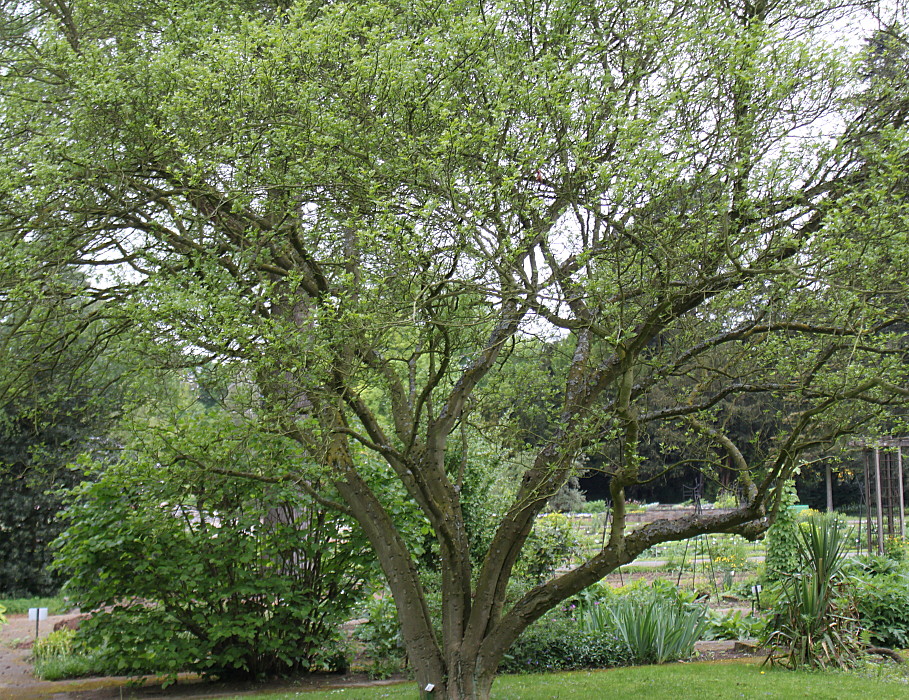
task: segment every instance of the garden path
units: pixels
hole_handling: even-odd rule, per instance
[[[69,692],[75,690],[92,690],[92,680],[51,682],[39,680],[32,673],[32,667],[28,659],[35,636],[35,622],[27,620],[27,615],[8,615],[8,623],[0,628],[0,700],[27,700],[49,698],[55,700],[74,700],[80,696]],[[40,636],[45,636],[51,632],[55,623],[67,616],[52,616],[41,622],[39,628]]]

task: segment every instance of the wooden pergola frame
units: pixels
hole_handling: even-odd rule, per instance
[[[909,446],[909,437],[884,437],[873,440],[863,441],[855,443],[862,448],[864,471],[866,514],[867,524],[866,533],[869,553],[875,543],[879,555],[885,552],[885,515],[887,535],[905,537],[906,531],[904,512],[905,506],[903,471],[903,448]],[[875,523],[877,532],[876,543],[872,541],[872,531]],[[872,520],[872,502],[874,506],[874,512],[876,523]]]

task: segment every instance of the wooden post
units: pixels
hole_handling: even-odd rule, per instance
[[[826,499],[827,503],[827,512],[832,513],[834,509],[833,506],[832,477],[832,471],[829,462],[825,464]]]
[[[881,483],[880,456],[880,449],[878,445],[875,449],[875,489],[877,516],[877,524],[878,528],[877,535],[878,554],[883,554],[885,550],[884,545],[883,520],[882,494]]]
[[[893,535],[895,531],[894,514],[894,509],[896,498],[894,491],[893,475],[894,469],[892,449],[887,449],[884,453],[882,466],[883,470],[882,477],[884,481],[884,487],[883,500],[885,505],[886,515],[887,535]]]
[[[904,492],[902,457],[902,441],[900,440],[897,445],[897,467],[898,489],[900,538],[905,538],[906,535],[904,511],[905,513]]]
[[[866,531],[867,554],[871,555],[872,549],[872,527],[871,504],[871,484],[870,461],[870,452],[867,448],[863,450],[863,458],[865,478],[865,495],[866,515],[865,517],[867,526]]]

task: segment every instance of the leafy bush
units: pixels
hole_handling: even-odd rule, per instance
[[[356,628],[355,636],[364,644],[364,652],[371,659],[370,675],[375,678],[386,678],[403,667],[406,656],[396,607],[389,591],[385,590],[378,595],[368,598],[364,611],[367,621]]]
[[[4,464],[5,445],[0,444],[0,597],[48,596],[58,592],[63,581],[49,566],[53,558],[48,545],[62,530],[57,515],[62,507],[58,488],[75,485],[78,479],[74,471],[41,463],[40,457],[22,456],[20,463]],[[48,450],[34,450],[42,454]]]
[[[512,646],[503,658],[498,670],[508,673],[533,672],[546,672],[617,666],[629,663],[630,657],[624,644],[614,631],[604,630],[593,632],[586,628],[583,620],[557,610],[530,626]]]
[[[354,604],[369,562],[366,546],[352,538],[347,523],[301,495],[295,487],[227,476],[177,465],[164,469],[158,465],[177,461],[163,450],[111,466],[94,465],[97,482],[83,484],[74,491],[64,516],[68,526],[57,542],[58,566],[71,577],[66,590],[83,609],[98,611],[78,630],[85,647],[97,651],[116,673],[174,673],[184,669],[221,677],[258,677],[340,665],[335,642],[338,627]],[[207,434],[207,453],[192,452],[195,445],[189,438],[181,445],[174,436],[171,448],[203,464],[220,458],[222,466],[237,458],[225,424],[204,420],[197,434]],[[244,446],[257,465],[237,465],[244,470],[295,458],[294,454],[263,438],[258,445],[246,434]]]
[[[509,473],[510,465],[502,457],[501,451],[482,436],[468,431],[465,435],[466,440],[454,442],[446,452],[446,469],[451,477],[460,484],[460,500],[466,531],[470,540],[470,556],[478,567],[487,553],[494,534],[498,514],[508,508],[514,480]],[[439,557],[433,556],[433,563],[438,566]]]
[[[897,563],[904,563],[907,559],[907,548],[909,548],[909,542],[903,537],[896,535],[888,535],[884,541],[886,556]]]
[[[595,500],[591,501],[587,501],[584,506],[584,512],[591,514],[596,514],[605,513],[607,510],[607,505],[605,500]]]
[[[6,612],[6,608],[4,606],[0,605],[0,625],[2,625],[6,623],[7,622],[6,618],[4,614]]]
[[[900,648],[909,648],[909,577],[900,573],[870,574],[854,577],[853,581],[857,611],[862,627],[868,630],[870,640],[880,646]]]
[[[658,578],[649,583],[643,578],[622,587],[613,590],[614,595],[638,600],[643,603],[653,598],[659,598],[667,601],[681,608],[690,609],[701,606],[696,603],[697,591],[682,589],[670,580]]]
[[[902,567],[900,563],[891,559],[888,555],[870,554],[856,557],[851,560],[849,568],[858,575],[882,576],[890,574],[897,574],[902,571]]]
[[[567,563],[579,551],[580,545],[570,518],[560,513],[549,513],[538,518],[535,523],[520,557],[518,565],[521,574],[532,581],[541,581],[551,577],[558,567]]]
[[[759,637],[763,632],[766,623],[763,619],[738,610],[724,612],[707,610],[706,625],[703,638],[709,640],[738,640]]]
[[[734,491],[725,489],[718,494],[716,501],[713,504],[714,508],[721,509],[735,508],[738,504],[738,500]]]
[[[607,584],[598,582],[581,591],[577,596],[567,602],[568,610],[574,614],[581,616],[592,610],[598,611],[604,609],[616,596],[615,590]]]

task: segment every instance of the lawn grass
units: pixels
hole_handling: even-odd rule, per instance
[[[26,614],[30,608],[48,608],[48,615],[54,615],[66,612],[70,607],[69,603],[61,596],[56,597],[30,598],[0,599],[0,605],[6,608],[5,615],[20,614]]]
[[[713,700],[769,698],[783,700],[810,698],[814,700],[892,700],[909,699],[909,685],[873,672],[863,675],[834,672],[795,672],[769,668],[756,663],[736,661],[723,663],[706,662],[541,675],[515,675],[498,677],[491,695],[496,700],[589,700],[595,698],[608,698],[612,700],[683,700],[703,698]],[[419,696],[413,682],[366,688],[348,688],[311,692],[297,692],[243,696],[242,700],[289,700],[293,698],[309,700],[413,700]]]

